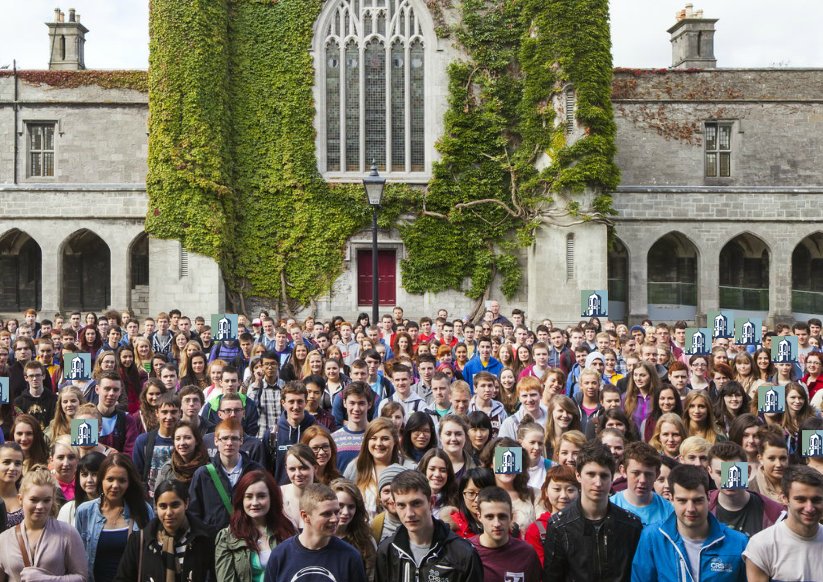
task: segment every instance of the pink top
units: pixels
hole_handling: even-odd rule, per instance
[[[75,489],[74,482],[65,483],[57,479],[57,481],[61,489],[66,500],[69,501],[73,500],[75,496]]]
[[[27,582],[41,582],[59,580],[63,582],[85,582],[88,578],[88,560],[82,540],[77,530],[71,525],[49,518],[32,560],[32,568],[27,570]],[[18,541],[16,537],[15,528],[11,528],[0,534],[0,578],[13,582],[20,582],[24,564]],[[25,540],[25,524],[20,525]],[[29,555],[31,551],[27,545]]]

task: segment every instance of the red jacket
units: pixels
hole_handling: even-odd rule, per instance
[[[545,535],[548,522],[552,513],[547,511],[540,515],[535,522],[529,525],[525,533],[525,541],[529,543],[536,550],[541,566],[544,564],[544,547]]]
[[[810,400],[814,397],[815,393],[822,389],[823,389],[823,375],[820,376],[813,382],[809,380],[809,376],[807,373],[800,381],[807,386],[808,390],[809,400]]]

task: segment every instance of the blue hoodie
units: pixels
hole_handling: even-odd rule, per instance
[[[712,513],[708,515],[710,530],[707,538],[704,542],[699,554],[700,571],[695,578],[690,571],[689,560],[683,539],[677,529],[676,514],[672,513],[665,521],[647,526],[643,530],[632,564],[632,582],[685,582],[746,581],[745,566],[742,555],[748,543],[747,535],[724,526]]]
[[[285,459],[288,449],[293,445],[299,443],[303,432],[309,427],[316,423],[314,418],[309,412],[304,412],[304,420],[296,427],[292,427],[287,420],[287,414],[285,411],[280,416],[278,420],[276,438],[275,461],[275,479],[279,485],[284,485],[289,483],[285,468]]]
[[[489,372],[495,376],[499,376],[503,369],[503,363],[491,356],[486,366],[484,367],[477,351],[475,354],[464,367],[462,372],[463,378],[469,385],[472,396],[474,392],[473,380],[475,375],[482,371]]]

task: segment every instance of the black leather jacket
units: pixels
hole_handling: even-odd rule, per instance
[[[606,518],[599,525],[583,516],[579,498],[574,505],[552,515],[547,527],[544,548],[544,582],[565,581],[628,582],[631,578],[632,561],[642,530],[641,520],[633,514],[609,502]]]

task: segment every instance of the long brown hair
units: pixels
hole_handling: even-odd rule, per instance
[[[330,447],[330,456],[329,460],[321,469],[319,466],[315,476],[315,482],[319,482],[328,485],[333,481],[340,478],[341,475],[337,467],[337,447],[335,442],[327,428],[319,424],[314,424],[306,429],[302,434],[300,443],[308,446],[311,440],[318,436],[326,438]]]
[[[359,454],[356,460],[356,483],[359,488],[364,489],[372,485],[376,485],[375,466],[373,458],[368,449],[370,439],[379,432],[383,430],[389,431],[393,441],[393,448],[391,458],[387,464],[400,464],[400,441],[398,432],[393,423],[389,418],[379,417],[370,422],[365,432]]]
[[[105,458],[98,471],[97,486],[97,494],[102,497],[102,487],[107,471],[113,467],[119,467],[126,471],[128,479],[128,485],[124,494],[124,502],[128,507],[132,517],[141,529],[149,523],[149,516],[146,504],[147,500],[145,486],[132,460],[128,455],[121,453],[113,453]]]
[[[355,511],[354,515],[346,527],[345,535],[341,538],[359,551],[362,556],[364,564],[373,563],[376,552],[369,522],[369,516],[360,490],[348,479],[339,478],[330,483],[330,488],[336,493],[342,492],[348,494],[355,502]]]
[[[38,420],[32,416],[27,414],[20,414],[16,416],[12,425],[12,440],[17,425],[23,423],[27,424],[31,427],[33,436],[32,441],[28,454],[28,459],[24,459],[24,472],[36,465],[48,465],[49,452],[42,428]]]
[[[249,487],[259,482],[263,482],[268,490],[270,498],[270,506],[266,518],[266,525],[268,530],[273,532],[278,543],[282,542],[297,533],[292,523],[283,513],[283,500],[280,488],[270,474],[261,470],[253,470],[242,476],[237,485],[233,494],[232,505],[234,510],[230,519],[229,528],[231,533],[237,538],[246,542],[247,548],[251,551],[257,551],[260,534],[251,517],[246,514],[243,505],[244,496]]]

